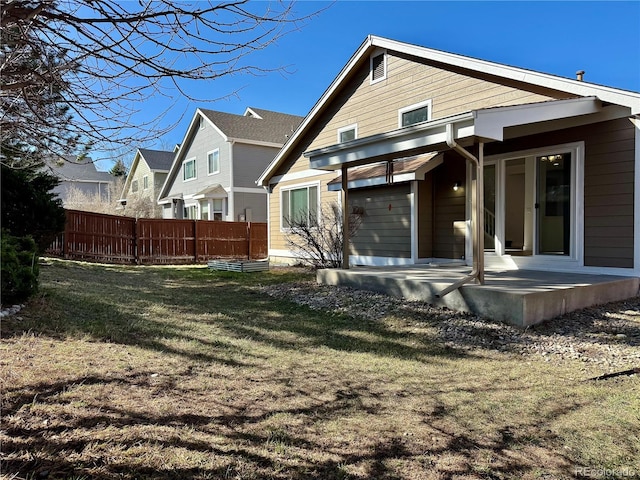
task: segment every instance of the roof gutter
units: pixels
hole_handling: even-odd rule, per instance
[[[479,159],[464,148],[457,144],[454,137],[454,132],[453,123],[446,124],[446,143],[452,149],[468,160],[475,168],[476,179],[475,190],[475,208],[472,214],[472,221],[474,241],[473,242],[473,267],[470,274],[452,284],[436,294],[436,298],[441,298],[459,288],[465,284],[475,280],[481,285],[484,284],[484,225],[484,217],[483,212],[484,208],[483,165],[483,156],[484,142],[479,142]]]

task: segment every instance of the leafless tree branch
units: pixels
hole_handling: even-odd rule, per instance
[[[171,130],[177,124],[160,118],[142,124],[137,120],[148,99],[159,96],[167,100],[167,110],[174,104],[176,93],[193,101],[213,101],[235,93],[228,92],[213,98],[198,98],[189,92],[185,84],[193,80],[209,82],[222,77],[240,74],[258,75],[280,70],[284,67],[254,63],[251,54],[271,46],[284,35],[298,29],[314,15],[296,16],[293,1],[251,2],[244,0],[216,2],[212,0],[185,1],[151,0],[124,2],[117,0],[1,0],[0,18],[1,34],[0,61],[0,140],[20,138],[36,149],[63,150],[65,139],[74,138],[70,145],[75,148],[86,145],[104,150],[106,146],[143,145]],[[63,109],[68,119],[55,125],[47,125],[53,105]],[[42,138],[45,132],[51,133],[59,129],[58,142]]]

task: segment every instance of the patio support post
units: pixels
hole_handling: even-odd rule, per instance
[[[476,177],[472,188],[473,192],[472,232],[473,240],[473,267],[471,273],[465,277],[457,281],[440,292],[436,294],[436,298],[441,298],[464,285],[465,284],[475,280],[480,284],[484,284],[484,204],[483,177],[483,153],[484,145],[481,141],[479,144],[479,159],[456,143],[454,137],[454,125],[450,123],[446,125],[446,141],[448,146],[472,163],[475,168]]]
[[[482,286],[484,282],[484,212],[484,142],[479,142],[478,149],[478,156],[476,188],[477,210],[477,253],[478,283]]]
[[[348,193],[348,167],[343,164],[341,168],[342,175],[341,192],[342,214],[342,218],[343,222],[342,227],[343,238],[342,267],[344,269],[349,269],[349,245],[350,241],[349,228],[349,216]]]

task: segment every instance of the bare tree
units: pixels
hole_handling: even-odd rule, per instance
[[[69,188],[66,194],[64,202],[64,208],[68,209],[107,214],[124,216],[129,214],[122,207],[119,201],[119,197],[124,185],[125,178],[121,176],[119,177],[114,177],[114,181],[110,182],[105,196],[104,192],[87,192],[74,185]]]
[[[343,247],[344,243],[343,226],[343,212],[341,206],[336,203],[332,203],[323,207],[319,215],[312,214],[308,217],[304,215],[296,215],[288,221],[286,239],[288,245],[301,261],[317,268],[338,268],[342,266]],[[360,214],[351,213],[349,217],[349,238],[354,238],[362,222],[362,218]]]
[[[296,16],[292,1],[265,2],[200,0],[196,1],[149,0],[137,2],[114,0],[1,0],[0,20],[2,43],[0,50],[0,140],[19,138],[34,149],[68,155],[70,146],[76,150],[117,148],[117,144],[130,146],[133,139],[138,146],[156,139],[174,126],[180,118],[165,126],[161,115],[154,121],[140,122],[139,113],[148,106],[144,101],[157,96],[165,97],[169,111],[177,95],[198,101],[210,101],[216,98],[195,98],[188,92],[191,81],[208,81],[235,74],[261,74],[281,67],[252,64],[252,53],[270,46],[280,37],[300,27],[311,16]],[[53,107],[62,109],[63,121],[53,126],[42,111]],[[53,96],[48,103],[42,99]]]

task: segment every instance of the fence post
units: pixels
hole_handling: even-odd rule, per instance
[[[251,249],[252,245],[251,238],[251,222],[247,222],[247,227],[246,232],[247,230],[248,246],[248,254],[247,256],[248,260],[252,260],[252,253]]]
[[[70,228],[70,213],[67,211],[65,211],[65,227],[63,235],[62,257],[66,259],[67,259],[67,255],[69,250],[67,244],[70,240],[70,234],[69,236]]]
[[[199,245],[198,238],[199,230],[198,225],[198,221],[194,219],[193,223],[194,249],[194,264],[198,263],[199,256],[198,245]]]
[[[139,247],[140,227],[140,223],[138,218],[135,219],[134,228],[134,243],[133,247],[134,261],[137,265],[140,265],[141,261],[140,262]]]

